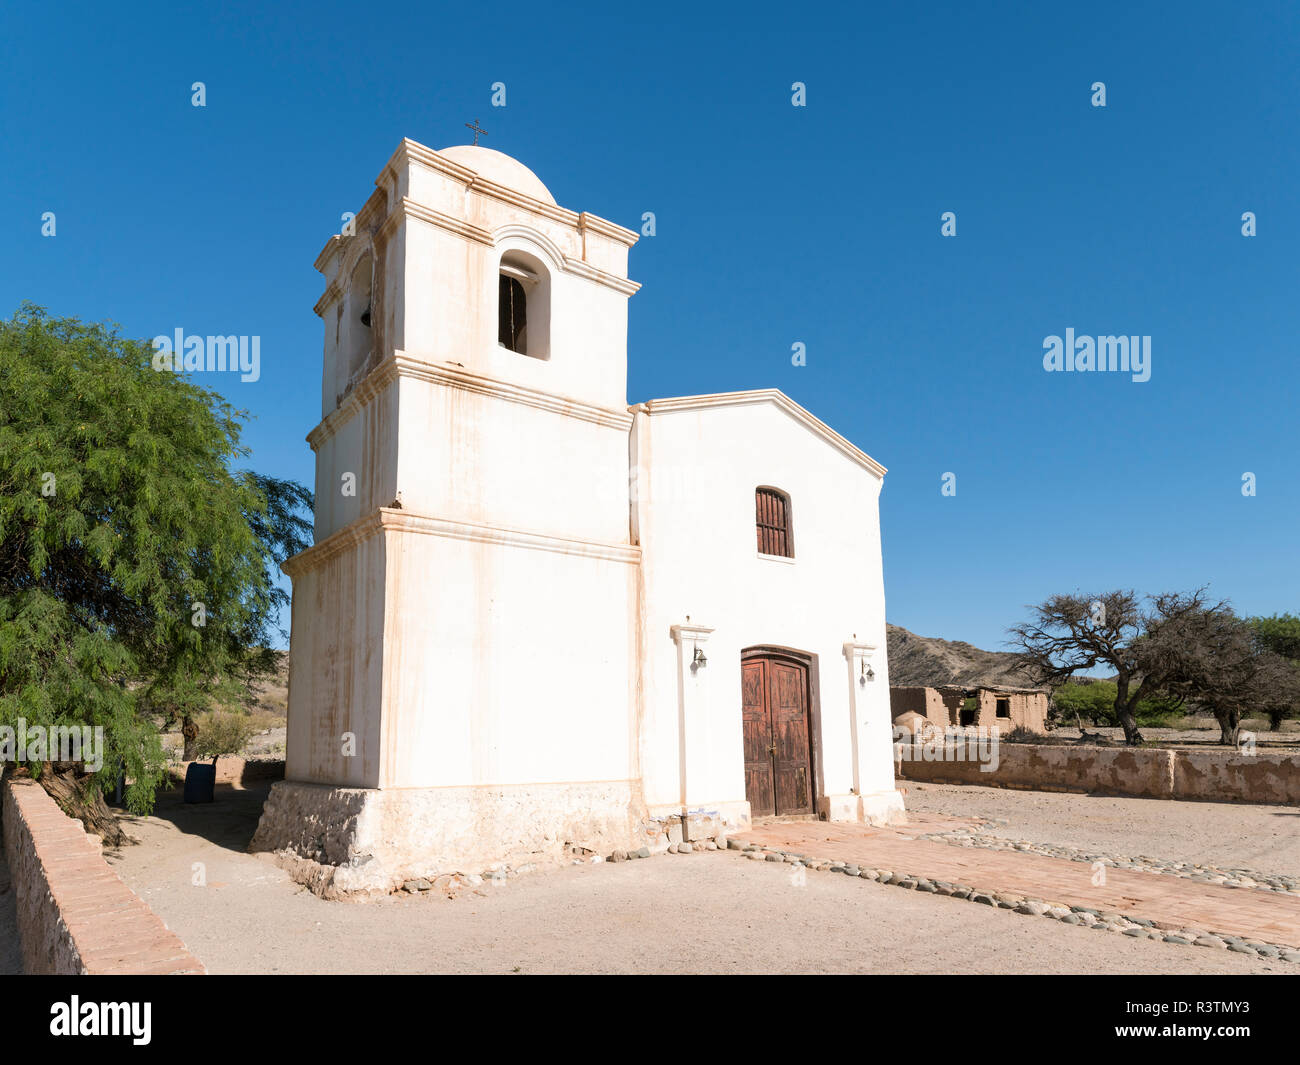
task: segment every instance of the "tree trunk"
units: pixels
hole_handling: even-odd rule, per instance
[[[198,734],[198,726],[188,714],[182,717],[182,725],[183,747],[182,760],[188,762],[195,760]]]
[[[1138,729],[1134,711],[1126,707],[1116,711],[1124,732],[1126,744],[1130,746],[1142,745],[1144,739]]]
[[[88,778],[80,777],[76,766],[45,763],[39,782],[67,815],[82,821],[85,831],[101,836],[107,845],[117,847],[129,841],[122,830],[119,818],[106,804],[102,795],[88,784]]]
[[[1131,699],[1129,697],[1129,677],[1121,674],[1117,679],[1117,693],[1114,707],[1117,718],[1124,732],[1126,745],[1136,746],[1145,742],[1137,727],[1135,710],[1138,699],[1142,693],[1140,687],[1138,694]]]
[[[1215,709],[1214,714],[1221,731],[1221,743],[1235,748],[1238,744],[1240,722],[1237,714],[1230,710],[1223,710]]]

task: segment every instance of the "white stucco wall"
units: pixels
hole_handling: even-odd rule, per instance
[[[380,738],[385,616],[390,606],[385,597],[384,537],[377,531],[338,551],[327,545],[312,564],[293,568],[292,631],[286,747],[286,778],[293,780],[361,787],[378,787],[381,777]],[[353,738],[345,753],[345,736]]]
[[[814,655],[821,710],[814,771],[823,811],[835,818],[856,816],[858,796],[894,792],[878,506],[881,478],[789,414],[777,400],[699,397],[699,405],[659,412],[656,402],[636,408],[633,456],[636,467],[636,534],[643,550],[644,616],[642,628],[643,692],[646,717],[642,757],[646,796],[651,809],[733,803],[745,800],[741,714],[741,651],[759,645],[787,647]],[[791,498],[794,560],[760,557],[756,548],[754,493],[757,486],[777,487]],[[695,671],[681,668],[671,626],[688,623],[713,629],[704,645],[708,665]],[[853,691],[845,643],[866,646],[875,680]],[[686,778],[682,795],[683,746]]]
[[[630,416],[609,414],[608,425],[468,390],[455,385],[405,377],[400,382],[400,422],[395,485],[401,492],[403,508],[420,513],[605,543],[628,543],[627,485],[627,434]]]
[[[412,519],[406,527],[388,531],[387,585],[394,604],[386,629],[382,788],[631,780],[635,773],[634,631],[629,622],[635,609],[637,552],[631,548],[601,550],[535,537],[492,542],[449,534],[447,527]]]

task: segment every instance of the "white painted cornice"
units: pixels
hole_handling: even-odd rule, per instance
[[[433,225],[468,240],[491,247],[497,245],[499,236],[520,233],[524,233],[548,246],[560,269],[613,289],[629,296],[636,293],[641,287],[640,283],[627,279],[592,266],[584,260],[564,255],[545,234],[530,231],[517,225],[502,227],[496,233],[453,216],[434,210],[405,196],[395,204],[379,231],[380,236],[386,239],[400,223],[411,218]]]
[[[380,232],[385,236],[391,235],[392,231],[402,222],[409,218],[414,218],[443,229],[469,240],[491,246],[493,242],[492,234],[488,230],[450,215],[435,210],[404,196],[394,204],[394,209],[385,220]]]
[[[386,212],[386,197],[382,190],[376,189],[365,202],[353,220],[359,237],[366,230],[380,222],[380,217]],[[315,261],[314,268],[320,273],[327,274],[330,261],[347,246],[347,242],[356,239],[356,236],[345,237],[338,233],[330,235]]]
[[[542,391],[467,370],[449,363],[433,363],[412,357],[402,351],[398,351],[374,367],[343,400],[306,438],[313,449],[332,436],[390,383],[400,377],[429,382],[540,409],[626,432],[631,428],[632,416],[629,410],[604,407],[574,398]]]
[[[580,212],[578,224],[580,229],[587,229],[597,233],[607,238],[630,247],[639,240],[639,234],[588,212]]]
[[[446,363],[431,363],[412,357],[398,350],[393,357],[399,374],[509,401],[568,416],[626,432],[631,428],[632,416],[627,410],[604,407],[574,398],[543,391],[474,372]]]
[[[379,363],[355,385],[352,391],[307,435],[306,440],[315,451],[323,441],[328,439],[361,410],[364,405],[398,377],[397,368],[393,359],[389,358]]]
[[[420,514],[404,509],[381,508],[379,512],[384,528],[401,531],[483,543],[500,544],[636,565],[641,559],[641,547],[626,544],[555,536],[510,527],[448,520]]]
[[[380,533],[389,531],[436,536],[451,539],[524,548],[635,565],[641,561],[641,548],[625,544],[560,537],[508,527],[450,520],[417,513],[406,509],[379,508],[369,514],[350,523],[322,541],[285,561],[280,568],[291,577],[298,577],[315,569],[344,551]]]
[[[684,640],[698,643],[705,643],[715,628],[688,624],[673,624],[670,629],[671,636],[675,643],[681,644]]]
[[[783,411],[809,431],[818,436],[856,463],[882,479],[887,469],[776,388],[650,400],[628,409],[643,411],[651,416],[768,403]]]
[[[335,302],[343,297],[343,293],[336,280],[332,279],[319,299],[313,309],[318,316],[323,318],[326,310]]]

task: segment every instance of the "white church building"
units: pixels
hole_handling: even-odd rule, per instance
[[[405,139],[386,163],[349,236],[332,236],[315,263],[327,282],[315,309],[325,326],[321,421],[307,438],[316,456],[315,544],[284,565],[293,585],[286,780],[273,786],[252,849],[273,851],[322,894],[389,890],[409,878],[648,847],[740,831],[762,816],[881,822],[904,817],[894,777],[878,502],[885,468],[777,389],[627,402],[628,262],[637,234],[601,218],[559,207],[542,182],[518,160],[479,145],[433,150]]]

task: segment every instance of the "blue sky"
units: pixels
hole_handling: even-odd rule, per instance
[[[7,5],[0,19],[0,314],[29,298],[57,313],[117,321],[128,335],[235,333],[262,337],[262,379],[223,390],[254,416],[246,435],[255,469],[312,483],[312,455],[303,437],[318,422],[322,326],[311,309],[323,286],[311,263],[345,210],[358,210],[403,135],[437,148],[467,141],[466,121],[480,118],[492,146],[530,165],[563,205],[639,229],[643,211],[655,212],[658,232],[632,248],[631,275],[645,285],[630,306],[629,399],[765,387],[781,388],[889,468],[881,505],[889,621],[995,649],[1027,605],[1057,591],[1188,589],[1206,583],[1246,614],[1300,610],[1300,474],[1296,459],[1300,133],[1300,8],[1281,4],[896,5],[658,5],[631,16],[623,5],[232,5]],[[1079,335],[1151,335],[1152,377],[1044,372],[1043,339],[1072,327]],[[957,236],[940,236],[942,212],[956,212]],[[192,82],[206,83],[206,108],[191,107]],[[793,82],[807,84],[807,107],[791,106]],[[40,235],[44,211],[56,212],[57,236]],[[1257,214],[1258,236],[1241,235],[1244,211]],[[491,107],[491,85],[506,83],[506,107]],[[806,344],[807,366],[791,366],[792,343]],[[1095,81],[1106,83],[1106,108],[1090,105]],[[1256,474],[1257,495],[1242,496],[1244,472]],[[940,493],[946,472],[956,473],[956,495]]]

